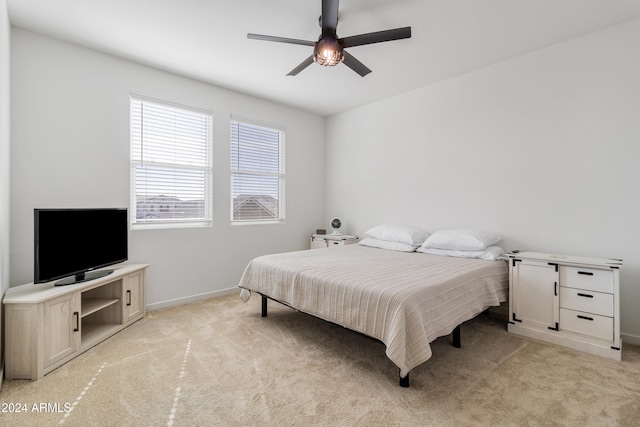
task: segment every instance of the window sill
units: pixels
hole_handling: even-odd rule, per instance
[[[160,229],[170,229],[193,228],[212,228],[212,221],[195,221],[193,222],[181,222],[159,223],[135,223],[130,225],[130,229],[133,231],[139,230]]]
[[[232,219],[231,224],[233,226],[255,225],[278,225],[285,224],[285,220],[271,220],[255,221],[257,220],[251,221],[250,220],[244,221],[233,221]]]

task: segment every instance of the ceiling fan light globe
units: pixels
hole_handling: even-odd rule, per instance
[[[344,58],[343,48],[337,40],[333,39],[320,39],[317,43],[314,49],[313,60],[317,63],[324,66],[334,66],[340,63]]]

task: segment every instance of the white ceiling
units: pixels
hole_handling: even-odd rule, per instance
[[[363,78],[342,64],[328,68],[313,64],[295,77],[285,75],[313,52],[311,47],[246,39],[248,32],[317,41],[320,33],[318,21],[322,0],[7,0],[10,21],[13,25],[224,87],[289,105],[326,116],[344,111],[439,81],[621,22],[640,16],[640,0],[344,0],[340,3],[338,33],[340,37],[406,26],[412,26],[412,39],[349,48],[349,52],[374,71]]]

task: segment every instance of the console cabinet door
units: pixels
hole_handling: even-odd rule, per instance
[[[551,264],[516,260],[511,267],[512,282],[511,321],[543,330],[548,329],[558,330],[559,305],[558,288],[558,266]]]
[[[125,281],[124,308],[125,312],[124,321],[127,323],[140,317],[144,316],[145,308],[145,297],[144,293],[145,275],[145,271],[143,270],[126,276]]]
[[[80,346],[81,333],[80,328],[80,292],[75,292],[70,294],[64,295],[44,302],[43,311],[44,325],[44,366],[45,368],[72,354],[78,350]]]

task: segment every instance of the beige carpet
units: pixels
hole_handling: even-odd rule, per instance
[[[9,410],[8,404],[25,404],[26,412],[0,413],[0,425],[131,426],[246,426],[261,425],[396,426],[640,426],[640,347],[624,346],[622,363],[507,334],[504,315],[482,315],[462,326],[462,349],[452,348],[449,336],[432,342],[434,357],[411,372],[411,388],[398,387],[398,369],[385,357],[383,344],[271,302],[268,318],[260,318],[260,299],[255,296],[245,305],[236,294],[183,306],[148,313],[147,317],[38,381],[5,381],[0,396],[3,410]]]

